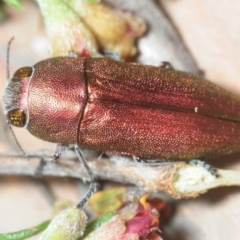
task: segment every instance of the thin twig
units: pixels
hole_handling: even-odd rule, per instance
[[[222,186],[228,186],[233,185],[240,186],[240,172],[226,170],[216,169],[218,177],[214,176],[206,169],[201,166],[191,165],[185,162],[175,162],[148,164],[150,163],[139,163],[130,158],[116,155],[114,155],[109,158],[95,159],[91,159],[88,163],[96,179],[108,180],[125,184],[132,184],[147,192],[153,192],[166,191],[174,197],[176,198],[191,197],[195,197],[211,188]],[[34,176],[38,165],[42,157],[42,153],[47,151],[39,151],[34,153],[28,154],[29,158],[29,161],[24,158],[20,155],[15,153],[0,154],[0,175],[6,174],[10,175],[23,175]],[[77,178],[86,181],[90,180],[83,166],[75,159],[61,158],[56,162],[47,162],[42,171],[42,176],[69,177]]]

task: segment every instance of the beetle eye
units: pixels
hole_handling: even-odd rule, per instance
[[[32,72],[32,67],[23,67],[19,69],[14,73],[13,77],[20,78],[28,77],[31,76]]]
[[[13,126],[19,127],[23,127],[25,124],[26,120],[26,116],[24,112],[18,109],[13,110],[9,111],[7,115],[8,119]]]

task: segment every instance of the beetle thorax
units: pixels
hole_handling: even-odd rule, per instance
[[[78,130],[85,107],[87,99],[87,93],[84,75],[84,59],[66,58],[60,57],[45,60],[34,65],[34,74],[32,77],[28,90],[28,94],[27,98],[28,102],[29,119],[27,129],[35,136],[46,141],[66,144],[77,143]]]

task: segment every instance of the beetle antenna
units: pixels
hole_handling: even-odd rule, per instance
[[[26,158],[27,156],[27,155],[25,151],[24,151],[17,138],[15,134],[9,121],[7,121],[8,126],[11,133],[15,141],[15,142],[17,145],[19,149]]]
[[[7,47],[7,54],[6,58],[7,68],[6,70],[7,74],[7,79],[11,78],[10,77],[10,69],[9,64],[10,60],[9,62],[10,56],[10,48],[11,44],[14,39],[14,37],[12,37],[9,41]]]
[[[88,174],[90,178],[91,183],[90,184],[89,188],[84,198],[78,203],[76,207],[78,208],[82,208],[86,203],[92,195],[94,192],[96,188],[96,184],[95,180],[94,175],[91,169],[88,165],[86,161],[83,156],[81,149],[80,150],[79,146],[75,145],[75,151],[77,156],[79,160],[84,166],[84,167]]]
[[[7,47],[6,65],[6,69],[7,79],[11,78],[10,77],[10,63],[9,65],[10,59],[10,48],[11,44],[14,39],[14,37],[12,37],[9,41]],[[19,142],[17,139],[17,138],[13,130],[9,120],[5,121],[7,122],[9,129],[19,149],[26,158],[27,155],[25,151],[24,151]]]

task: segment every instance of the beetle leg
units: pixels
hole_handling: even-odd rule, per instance
[[[98,160],[100,160],[103,156],[105,153],[103,152],[98,156]]]
[[[133,155],[132,157],[135,162],[138,163],[142,163],[152,166],[166,165],[171,164],[174,162],[177,162],[172,160],[158,159],[143,158]]]
[[[171,63],[167,61],[163,61],[160,63],[160,67],[163,68],[174,69]]]
[[[45,157],[42,157],[38,166],[36,169],[35,174],[36,177],[39,177],[41,175],[43,168],[47,161],[48,162],[54,162],[60,157],[64,150],[66,146],[61,144],[57,144],[57,145],[54,151],[53,156],[49,158]]]
[[[135,162],[142,163],[155,163],[160,161],[157,159],[150,159],[144,158],[134,155],[132,157]]]
[[[142,161],[139,159],[141,158],[134,155],[132,157],[135,162],[137,162]]]
[[[73,50],[69,51],[68,52],[68,57],[75,57],[76,58],[77,57],[77,53]]]
[[[86,161],[83,156],[82,152],[78,145],[75,145],[75,151],[77,156],[79,160],[84,166],[84,167],[88,174],[90,178],[91,183],[90,184],[89,188],[84,198],[78,203],[76,207],[78,208],[82,208],[92,195],[94,192],[96,188],[96,184],[95,180],[94,175],[91,169],[88,165]]]
[[[45,159],[43,158],[45,157],[42,157],[35,171],[35,172],[34,176],[38,178],[39,177],[41,176],[43,168],[46,163]]]
[[[57,144],[57,145],[54,151],[53,156],[49,158],[45,157],[42,159],[46,162],[54,162],[59,158],[60,158],[61,155],[65,149],[66,146],[62,144]]]
[[[149,163],[149,164],[153,163],[157,163],[158,162],[159,164],[159,159],[149,159],[151,158],[147,159],[149,158],[144,158],[134,155],[132,157],[135,162],[142,163]]]
[[[108,57],[114,60],[119,61],[121,60],[121,58],[119,54],[114,52],[106,51],[104,51],[104,56],[107,57]]]
[[[203,161],[202,161],[195,159],[190,161],[189,160],[189,164],[199,166],[204,168],[210,173],[217,178],[219,176],[215,168],[212,166],[208,164]]]

